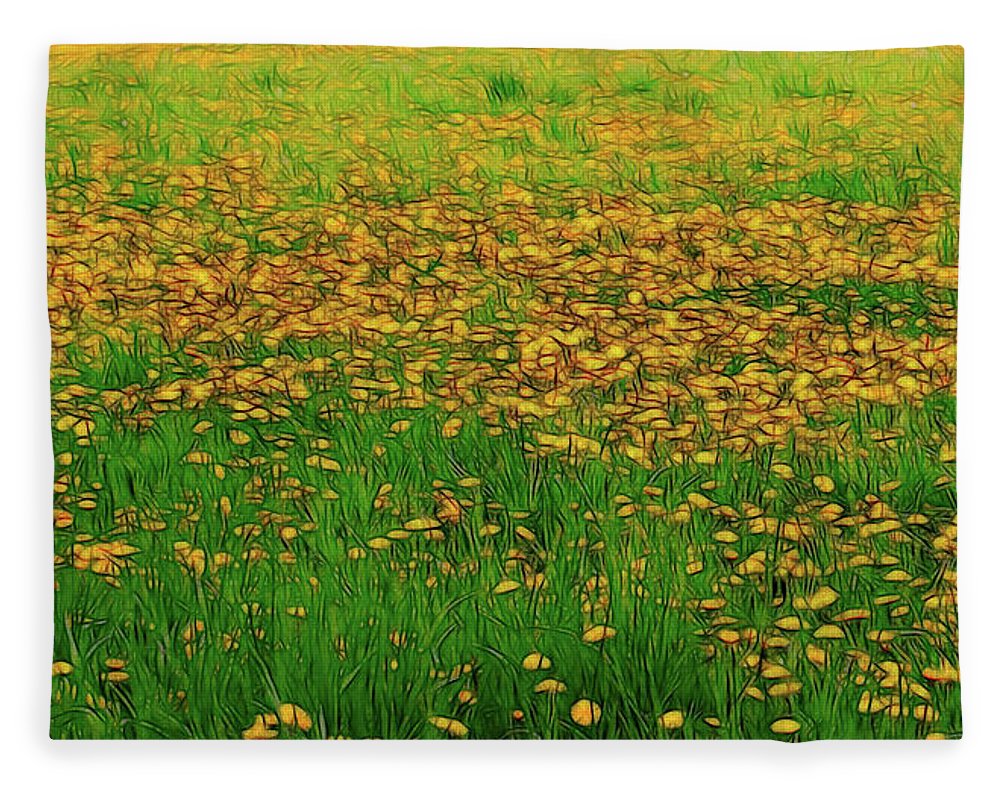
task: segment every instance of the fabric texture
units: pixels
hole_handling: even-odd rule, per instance
[[[961,735],[956,588],[955,385],[963,59],[960,47],[858,52],[796,53],[167,45],[53,47],[47,112],[48,280],[52,340],[55,596],[51,729],[53,738],[368,738],[811,739],[956,738]]]

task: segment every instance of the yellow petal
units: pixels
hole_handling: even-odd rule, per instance
[[[817,475],[813,477],[813,484],[821,493],[830,493],[834,491],[837,486],[831,477],[824,475]]]
[[[277,713],[279,718],[284,725],[290,727],[296,727],[303,731],[311,730],[312,722],[310,715],[302,708],[296,704],[284,703],[280,705]]]
[[[447,717],[439,716],[431,716],[428,721],[431,725],[444,732],[449,736],[455,738],[463,738],[467,736],[469,732],[468,727],[459,720]]]
[[[771,724],[770,728],[773,733],[781,735],[788,735],[793,734],[799,731],[801,727],[797,721],[788,718],[784,718],[775,721]]]
[[[672,710],[666,712],[659,716],[657,722],[660,728],[671,730],[679,729],[683,726],[684,720],[684,713],[679,710]]]
[[[493,587],[493,593],[497,595],[501,595],[512,592],[520,587],[520,583],[514,580],[503,580]]]
[[[611,626],[603,625],[598,625],[590,628],[585,631],[582,636],[583,643],[597,643],[613,637],[617,634],[617,630]]]
[[[550,659],[539,652],[533,652],[524,657],[521,665],[527,670],[532,671],[549,669],[552,664]]]
[[[566,685],[562,682],[553,678],[547,678],[537,684],[533,690],[537,693],[555,694],[564,692],[566,689]]]
[[[590,700],[582,699],[575,702],[572,706],[570,711],[571,717],[575,723],[581,726],[586,727],[596,724],[600,719],[602,711],[600,705]]]

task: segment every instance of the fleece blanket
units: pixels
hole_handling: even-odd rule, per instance
[[[956,602],[955,361],[963,61],[959,47],[823,53],[165,46],[56,46],[51,51],[46,161],[54,490],[55,604],[50,727],[53,738],[725,739],[954,738],[961,734]]]

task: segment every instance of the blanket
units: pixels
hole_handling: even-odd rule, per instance
[[[182,739],[874,739],[957,738],[961,733],[956,592],[955,381],[963,61],[960,47],[824,53],[156,45],[54,47],[51,51],[46,160],[54,493],[55,601],[50,734],[55,738]]]

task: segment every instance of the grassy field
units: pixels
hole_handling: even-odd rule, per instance
[[[167,46],[54,48],[51,61],[47,158],[55,500],[55,620],[51,736],[61,738],[952,738],[961,736],[956,590],[955,351],[963,55],[957,48],[861,53],[603,52]]]

